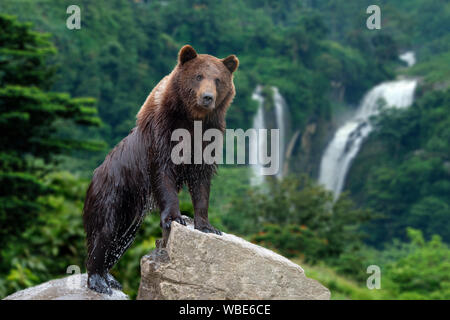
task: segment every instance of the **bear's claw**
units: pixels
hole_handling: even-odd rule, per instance
[[[206,233],[211,233],[219,235],[222,235],[222,232],[219,230],[215,228],[211,225],[210,224],[208,225],[197,226],[194,228],[200,231]]]
[[[162,223],[162,227],[166,229],[170,229],[170,224],[171,226],[172,221],[175,221],[180,224],[186,226],[186,223],[184,219],[180,216],[178,217],[174,217],[176,218],[169,217]]]
[[[185,221],[182,217],[179,217],[174,220],[175,221],[185,226],[186,226],[186,222]]]

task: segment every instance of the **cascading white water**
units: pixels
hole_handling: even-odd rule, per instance
[[[399,56],[399,59],[405,62],[406,62],[407,66],[410,67],[414,65],[416,61],[415,54],[414,52],[410,51],[404,53]]]
[[[376,86],[366,94],[361,103],[354,116],[338,129],[333,138],[327,147],[322,157],[320,166],[319,183],[323,185],[334,193],[336,199],[342,190],[348,170],[352,161],[355,157],[360,149],[363,140],[368,136],[372,129],[369,118],[379,113],[381,100],[385,103],[384,108],[404,108],[412,105],[414,92],[417,84],[416,80],[410,79],[408,80],[401,80],[382,83]]]
[[[279,180],[283,177],[283,172],[285,153],[287,110],[286,102],[280,93],[278,87],[272,87],[273,93],[273,98],[275,113],[275,119],[276,129],[279,129],[279,138],[280,136],[279,145],[279,170],[276,175]],[[264,181],[264,177],[262,174],[263,165],[259,164],[259,159],[262,159],[264,155],[260,155],[260,153],[265,151],[267,142],[265,139],[259,139],[258,135],[258,145],[250,145],[250,152],[258,155],[258,164],[252,165],[253,171],[253,176],[250,181],[251,185],[259,185]],[[255,89],[251,97],[258,102],[258,108],[253,121],[253,128],[257,130],[260,129],[268,129],[265,117],[265,109],[264,107],[265,99],[262,93],[262,86],[258,85]]]
[[[273,96],[275,108],[276,122],[277,127],[279,130],[279,138],[280,136],[279,143],[279,170],[277,174],[277,178],[280,179],[283,177],[283,171],[285,155],[286,139],[286,103],[284,99],[281,95],[277,87],[272,87],[273,92]]]
[[[263,166],[259,163],[259,159],[261,159],[260,154],[261,150],[266,150],[263,139],[258,139],[258,144],[250,144],[250,153],[257,155],[257,164],[252,165],[253,171],[253,175],[250,181],[251,185],[260,185],[263,181],[263,177],[262,172]],[[266,128],[265,120],[264,115],[264,98],[262,95],[262,88],[259,84],[255,89],[252,95],[252,99],[256,100],[258,103],[258,107],[257,112],[253,120],[253,128],[257,130]]]

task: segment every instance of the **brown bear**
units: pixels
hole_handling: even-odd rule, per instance
[[[177,193],[187,183],[194,208],[194,225],[199,231],[222,234],[209,223],[208,212],[210,181],[216,170],[216,164],[175,164],[171,159],[171,151],[177,142],[171,141],[171,133],[177,129],[186,129],[193,135],[194,121],[202,121],[202,129],[215,128],[225,132],[225,113],[235,95],[233,72],[237,69],[239,62],[236,56],[231,55],[221,60],[211,55],[199,54],[190,46],[185,45],[179,52],[177,65],[169,75],[163,78],[151,92],[137,115],[136,127],[107,155],[104,161],[94,172],[92,181],[87,191],[83,212],[84,225],[87,236],[87,256],[88,287],[98,292],[112,294],[111,288],[121,289],[120,283],[112,277],[109,271],[133,242],[135,235],[147,212],[157,206],[160,212],[160,224],[164,232],[168,234],[172,220],[185,225],[180,213]]]

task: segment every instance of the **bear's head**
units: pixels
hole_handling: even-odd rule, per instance
[[[224,111],[231,102],[235,94],[235,90],[233,82],[233,74],[239,65],[239,61],[235,55],[231,55],[223,59],[219,59],[213,56],[205,54],[198,54],[191,45],[185,45],[180,50],[178,56],[178,66],[177,79],[180,97],[191,116],[195,119],[202,119],[214,111]]]

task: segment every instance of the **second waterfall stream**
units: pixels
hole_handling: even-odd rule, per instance
[[[333,192],[336,199],[343,190],[346,177],[352,161],[357,155],[364,140],[372,130],[369,119],[379,113],[380,109],[380,102],[384,102],[384,108],[404,108],[408,107],[413,103],[414,93],[417,84],[417,80],[413,79],[404,79],[400,80],[392,81],[382,83],[371,89],[364,97],[361,103],[351,118],[338,128],[322,156],[318,182]]]
[[[276,129],[279,129],[279,150],[279,169],[276,176],[280,180],[283,176],[283,170],[285,162],[286,133],[287,121],[287,106],[285,101],[277,87],[269,87],[272,91],[273,106],[273,110],[267,110],[265,103],[267,102],[262,92],[264,88],[259,84],[255,89],[252,95],[252,99],[256,100],[258,104],[258,108],[253,120],[253,128],[257,130],[262,129],[268,129],[268,124],[266,120],[267,113],[273,114],[275,122],[274,124]],[[263,158],[264,154],[260,154],[266,152],[267,148],[267,141],[258,137],[258,144],[250,146],[251,148],[250,153],[256,154],[258,158],[258,164],[252,166],[254,174],[250,181],[252,185],[259,185],[263,183],[264,179],[262,172],[263,165],[259,164],[259,160]]]

